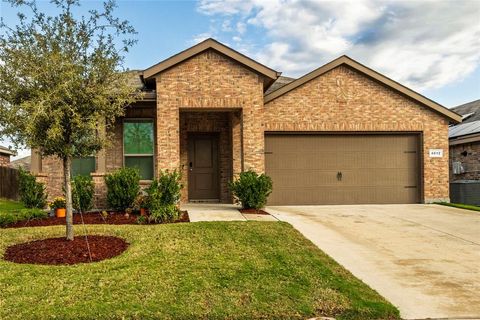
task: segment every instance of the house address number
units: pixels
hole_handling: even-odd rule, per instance
[[[429,149],[429,157],[434,158],[439,158],[443,157],[443,149]]]

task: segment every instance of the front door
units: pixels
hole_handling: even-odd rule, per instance
[[[189,134],[188,138],[189,176],[188,182],[189,200],[219,200],[219,185],[218,162],[218,134]]]

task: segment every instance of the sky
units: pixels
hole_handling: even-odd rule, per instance
[[[132,69],[144,69],[205,39],[211,37],[280,72],[285,76],[299,77],[344,54],[401,83],[448,108],[475,100],[480,99],[480,0],[435,1],[431,0],[417,1],[353,0],[343,1],[246,0],[148,1],[117,0],[116,16],[130,21],[138,33],[135,37],[139,42],[126,54],[125,67]],[[9,26],[15,23],[17,10],[2,1],[0,5],[0,15]],[[101,8],[101,1],[87,0],[82,2],[77,14],[86,14],[88,9]],[[48,1],[38,1],[40,8],[48,14],[56,11]],[[17,158],[27,154],[29,150],[20,150]],[[0,145],[9,146],[8,141],[0,139]]]

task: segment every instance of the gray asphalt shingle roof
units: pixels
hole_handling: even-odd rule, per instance
[[[463,124],[480,120],[480,99],[452,108],[451,109],[451,110],[463,116],[467,116],[465,115],[471,114],[470,116],[466,117],[463,119],[461,124]]]
[[[292,82],[297,79],[281,76],[279,76],[275,82],[269,87],[265,93],[265,95],[266,95],[277,90],[291,82]]]

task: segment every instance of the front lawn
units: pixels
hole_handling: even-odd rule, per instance
[[[339,319],[398,319],[398,310],[322,252],[288,224],[279,222],[203,222],[195,223],[143,226],[131,225],[88,225],[90,233],[124,237],[131,244],[126,252],[115,258],[94,263],[71,266],[52,266],[17,264],[0,260],[0,319],[80,318],[87,319],[199,319],[305,319],[319,315],[335,316]],[[63,235],[66,230],[61,226],[0,230],[0,257],[8,245],[32,240]],[[81,236],[82,228],[78,225],[76,232]]]
[[[19,202],[2,198],[0,198],[0,213],[5,212],[9,212],[18,210],[26,208],[21,204],[23,203]]]
[[[20,221],[27,221],[31,219],[36,219],[45,218],[49,215],[46,211],[39,209],[30,209],[26,208],[19,202],[0,198],[0,227],[13,223]]]

